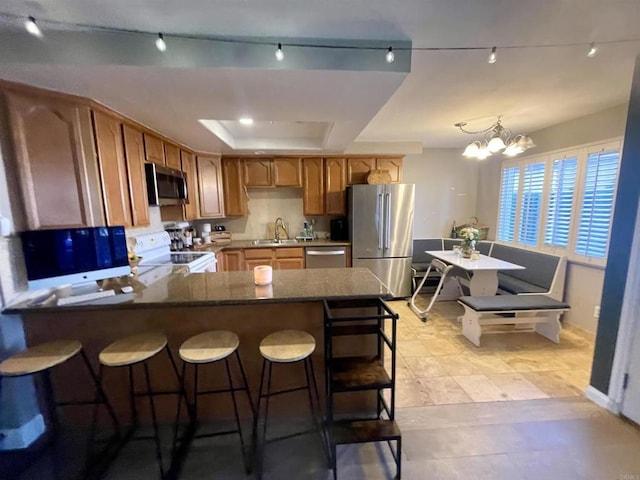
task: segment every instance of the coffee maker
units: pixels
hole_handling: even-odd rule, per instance
[[[337,218],[330,220],[330,239],[337,241],[348,241],[349,239],[348,225],[347,218]]]

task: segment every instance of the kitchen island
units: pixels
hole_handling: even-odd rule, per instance
[[[148,331],[161,331],[167,336],[171,350],[176,353],[180,344],[190,337],[208,330],[231,330],[240,337],[239,353],[243,361],[252,395],[255,399],[259,380],[261,360],[258,347],[262,338],[276,330],[297,329],[306,331],[315,337],[317,345],[313,358],[322,393],[324,380],[323,300],[362,300],[391,297],[389,290],[369,270],[362,268],[339,269],[273,270],[273,284],[266,286],[255,286],[251,271],[186,274],[170,274],[145,287],[133,277],[123,280],[134,288],[133,293],[117,295],[113,298],[75,305],[30,307],[25,303],[9,307],[2,313],[21,315],[28,345],[61,339],[76,339],[81,341],[89,357],[96,367],[98,352],[110,343],[125,336]],[[73,363],[54,373],[54,383],[63,397],[78,397],[88,393],[90,384],[80,366]],[[125,371],[107,371],[103,382],[120,418],[128,418],[129,412]],[[162,356],[150,360],[151,375],[154,388],[175,388],[168,361]],[[347,355],[360,355],[371,349],[373,342],[371,338],[350,337],[336,344],[335,351]],[[231,411],[228,398],[212,399],[203,404],[200,416],[213,418],[230,417]],[[286,388],[303,382],[304,372],[287,369],[279,376],[274,369],[274,389]],[[273,402],[273,413],[286,413],[290,415],[307,411],[306,403],[301,402]],[[355,394],[345,402],[345,408],[375,412],[375,401]],[[214,388],[224,385],[225,377],[220,365],[211,365],[201,377]],[[161,416],[164,420],[171,421],[175,403],[166,401]],[[118,288],[124,284],[114,281],[104,283],[103,288]],[[234,371],[234,380],[239,381],[239,373]],[[243,409],[244,417],[249,415],[248,409]]]

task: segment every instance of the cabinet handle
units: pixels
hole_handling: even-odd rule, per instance
[[[305,255],[314,256],[321,256],[340,255],[345,255],[345,250],[323,251],[307,250]]]

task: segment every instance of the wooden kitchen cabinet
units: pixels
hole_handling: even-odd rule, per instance
[[[243,250],[224,250],[224,260],[223,262],[224,266],[224,270],[219,271],[240,271],[245,270]]]
[[[268,187],[273,185],[272,174],[272,163],[271,159],[242,159],[244,176],[244,185],[248,187]]]
[[[202,218],[218,218],[225,216],[224,203],[224,198],[222,188],[222,178],[221,159],[217,156],[197,156],[196,160],[198,184],[199,202],[199,216]]]
[[[302,158],[302,165],[303,195],[303,211],[304,215],[324,215],[324,181],[323,158],[312,157],[314,158]]]
[[[164,143],[165,153],[165,161],[166,167],[171,168],[177,170],[181,170],[181,164],[180,151],[179,147],[173,144],[168,143]]]
[[[144,133],[145,157],[146,161],[157,164],[163,166],[165,165],[165,154],[162,140],[154,135],[148,133]]]
[[[199,211],[199,194],[197,172],[197,167],[195,161],[195,155],[192,153],[181,149],[181,169],[186,177],[188,196],[188,203],[184,205],[184,220],[194,220],[200,218]]]
[[[223,251],[221,251],[216,254],[216,270],[217,272],[221,272],[228,271],[226,268],[225,261],[225,255]]]
[[[346,215],[346,197],[347,175],[347,162],[345,158],[327,158],[325,161],[325,214],[330,215]]]
[[[100,173],[107,224],[111,226],[122,225],[126,227],[132,227],[131,203],[128,187],[128,179],[122,133],[122,125],[119,120],[102,112],[94,111],[93,116],[95,141]]]
[[[144,144],[142,132],[128,125],[124,124],[122,127],[125,157],[127,167],[128,181],[128,188],[131,207],[132,221],[132,225],[137,227],[150,225],[149,209],[146,182],[144,151]]]
[[[347,162],[347,182],[349,185],[360,184],[367,184],[367,177],[372,169],[376,169],[376,158],[349,158]]]
[[[16,228],[28,230],[95,226],[104,224],[97,163],[95,156],[90,109],[86,106],[71,102],[46,93],[23,93],[6,91],[6,101],[19,189],[25,211],[24,220],[16,220]]]
[[[236,158],[223,158],[222,163],[223,193],[225,217],[236,216],[245,216],[247,213],[247,197],[245,187],[243,183],[243,170],[241,160]]]
[[[304,248],[275,248],[275,255],[274,268],[279,270],[292,269],[305,269],[304,256]]]
[[[275,187],[302,187],[301,170],[301,162],[300,158],[284,157],[277,157],[273,159],[273,182]]]
[[[403,159],[400,157],[396,157],[392,158],[376,158],[376,169],[389,171],[391,178],[391,183],[400,183],[402,180],[402,171]]]

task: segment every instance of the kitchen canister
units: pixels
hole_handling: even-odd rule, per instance
[[[254,281],[255,285],[261,286],[268,285],[272,283],[272,267],[268,265],[260,265],[255,267],[254,268]]]
[[[209,223],[205,223],[201,225],[201,233],[209,233],[212,231],[211,224]]]

